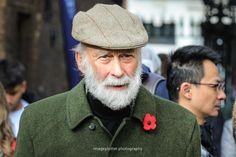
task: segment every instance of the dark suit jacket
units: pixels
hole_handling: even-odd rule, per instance
[[[95,157],[116,156],[125,157],[129,156],[138,157],[142,156],[147,157],[200,157],[200,138],[198,125],[193,115],[183,108],[167,100],[154,96],[145,89],[141,87],[136,100],[134,111],[132,116],[124,119],[113,137],[109,134],[99,118],[94,116],[92,113],[87,100],[84,85],[83,79],[78,86],[72,89],[71,91],[47,98],[33,104],[26,108],[22,116],[20,124],[20,128],[17,140],[17,145],[15,157]],[[156,116],[157,126],[155,130],[146,132],[143,128],[143,117],[148,113]]]

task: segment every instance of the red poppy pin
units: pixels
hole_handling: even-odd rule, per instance
[[[13,152],[15,152],[16,146],[16,139],[14,138],[11,144],[12,153]]]
[[[155,116],[153,116],[148,113],[147,113],[144,118],[143,125],[144,130],[148,131],[151,130],[155,130],[156,128],[156,120]]]

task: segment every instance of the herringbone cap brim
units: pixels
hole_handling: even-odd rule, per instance
[[[121,7],[117,5],[97,4],[95,6],[86,12],[79,11],[73,18],[72,33],[73,38],[83,43],[107,49],[130,49],[134,48],[143,47],[148,41],[148,36],[146,31],[143,25],[141,20],[135,15],[129,12]]]

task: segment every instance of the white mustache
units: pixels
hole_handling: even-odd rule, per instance
[[[128,76],[124,76],[124,77],[118,79],[116,78],[109,77],[104,80],[103,80],[102,84],[105,86],[116,86],[129,85],[131,81],[129,77]]]

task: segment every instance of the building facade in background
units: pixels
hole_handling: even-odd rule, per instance
[[[64,42],[61,13],[61,0],[2,0],[0,2],[0,58],[13,58],[18,60],[23,63],[26,68],[26,73],[29,89],[35,93],[40,99],[58,93],[65,91],[69,89],[69,84],[65,52],[69,52],[64,50]],[[86,10],[91,7],[96,3],[104,3],[111,4],[116,3],[121,5],[124,1],[120,0],[75,0],[77,5],[77,10]],[[74,69],[76,70],[76,65],[74,65]]]
[[[142,19],[145,26],[148,32],[150,38],[149,43],[156,48],[159,53],[168,53],[181,46],[192,44],[198,44],[203,45],[203,39],[201,35],[201,23],[204,18],[204,3],[200,0],[190,0],[192,1],[186,0],[127,0],[127,9],[137,15]]]

